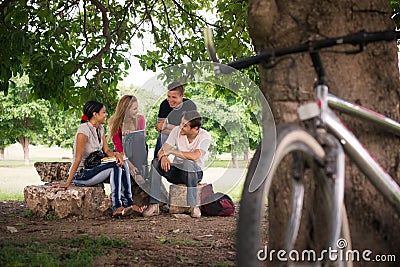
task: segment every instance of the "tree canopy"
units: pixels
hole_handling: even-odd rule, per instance
[[[0,39],[2,43],[0,50],[1,63],[0,72],[0,91],[8,92],[13,76],[28,74],[32,98],[45,99],[57,104],[62,108],[76,107],[80,108],[87,99],[95,98],[105,103],[109,109],[116,105],[117,97],[117,85],[127,73],[130,66],[129,57],[138,57],[143,69],[154,70],[185,61],[207,60],[203,39],[203,30],[206,25],[215,28],[218,52],[223,58],[230,60],[234,57],[249,53],[250,45],[246,24],[247,5],[246,1],[233,1],[221,0],[209,2],[204,0],[186,1],[167,0],[159,1],[150,0],[140,1],[128,0],[124,1],[114,0],[107,1],[91,0],[68,1],[18,0],[5,0],[0,5]],[[130,48],[138,44],[130,43],[134,38],[139,40],[150,34],[152,46],[145,54],[130,54]]]

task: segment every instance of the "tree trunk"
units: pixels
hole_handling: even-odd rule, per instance
[[[247,147],[247,149],[244,153],[243,158],[244,161],[248,163],[249,161],[250,163],[251,152],[250,147]]]
[[[4,160],[5,158],[5,154],[4,156],[5,150],[4,148],[0,148],[0,160]]]
[[[391,9],[387,0],[358,1],[354,0],[320,1],[314,0],[249,0],[249,30],[256,50],[293,46],[311,39],[320,39],[344,35],[362,30],[375,31],[394,29],[395,25],[391,20]],[[397,61],[397,48],[395,42],[369,44],[364,52],[354,55],[323,53],[321,55],[326,71],[331,93],[343,98],[379,112],[399,121],[400,117],[399,107],[400,89]],[[346,178],[345,201],[350,223],[350,229],[354,248],[360,250],[369,249],[375,254],[379,253],[396,254],[400,245],[400,228],[399,217],[355,165],[346,159]],[[269,101],[277,123],[297,121],[296,109],[297,105],[295,92],[298,88],[299,99],[305,102],[312,97],[315,75],[309,55],[293,55],[290,60],[286,60],[269,71],[260,67],[261,90]],[[374,156],[384,169],[399,182],[400,174],[400,159],[398,155],[400,148],[400,138],[388,133],[380,132],[376,134],[374,127],[369,124],[341,114],[342,119]],[[289,204],[284,201],[277,202],[279,194],[286,187],[284,179],[280,179],[272,189],[268,200],[269,208],[285,212],[289,210]],[[269,217],[268,243],[269,249],[278,249],[282,247],[282,236],[276,236],[274,229],[282,227],[281,217]],[[295,77],[298,70],[298,85]],[[294,69],[294,60],[298,68]],[[351,50],[357,47],[346,47]]]
[[[18,139],[20,143],[22,146],[24,154],[24,163],[25,165],[29,165],[30,161],[29,160],[29,138],[23,137],[21,137]]]
[[[232,153],[232,168],[238,168],[238,159],[237,155],[236,155]]]

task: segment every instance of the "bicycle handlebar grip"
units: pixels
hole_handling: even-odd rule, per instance
[[[346,36],[339,38],[338,39],[338,44],[342,43],[347,44],[359,45],[366,44],[374,42],[383,41],[393,41],[400,38],[400,32],[393,30],[388,31],[376,32],[371,32],[361,31],[357,33]]]

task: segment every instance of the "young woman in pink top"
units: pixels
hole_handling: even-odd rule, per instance
[[[146,173],[147,159],[147,147],[145,137],[146,122],[144,116],[138,112],[138,101],[136,97],[132,95],[123,95],[117,105],[114,115],[110,118],[109,125],[109,135],[112,139],[114,146],[116,152],[123,152],[128,158],[128,164],[131,163],[129,167],[137,182],[140,184],[144,182],[142,175]]]
[[[129,125],[124,125],[124,129],[131,125],[132,129],[127,129],[127,131],[144,131],[146,127],[146,124],[144,116],[138,113],[138,102],[136,97],[132,95],[123,95],[117,105],[114,115],[110,118],[109,123],[109,129],[110,133],[109,135],[112,139],[116,152],[123,152],[122,134],[122,130],[125,118],[131,122],[134,122]],[[128,106],[131,107],[127,113]]]

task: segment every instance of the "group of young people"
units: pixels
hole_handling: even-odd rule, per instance
[[[161,177],[165,177],[170,182],[176,184],[184,184],[188,187],[187,194],[187,201],[192,217],[199,218],[201,214],[197,201],[197,184],[202,180],[205,157],[211,142],[211,135],[202,128],[202,118],[191,100],[184,98],[184,87],[180,83],[172,82],[168,87],[167,98],[160,104],[157,121],[155,128],[159,133],[151,166],[150,198],[148,206],[140,207],[134,204],[131,189],[131,172],[141,179],[147,174],[146,169],[148,153],[146,142],[146,122],[144,116],[139,113],[138,102],[135,96],[125,94],[118,102],[115,113],[110,119],[108,124],[110,137],[114,145],[114,151],[110,150],[105,135],[104,125],[107,121],[107,113],[104,105],[97,101],[89,101],[84,105],[82,118],[74,139],[73,160],[67,181],[54,187],[66,188],[72,184],[80,186],[93,186],[109,180],[111,190],[112,210],[112,216],[125,216],[134,213],[140,213],[147,217],[159,214],[159,203],[161,183]],[[86,159],[92,152],[102,150],[107,157],[115,157],[115,162],[104,163],[89,169],[83,165]]]

